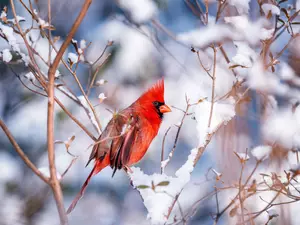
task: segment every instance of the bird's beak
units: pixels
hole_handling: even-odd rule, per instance
[[[159,111],[162,113],[167,113],[172,111],[169,106],[165,105],[163,105],[159,107]]]

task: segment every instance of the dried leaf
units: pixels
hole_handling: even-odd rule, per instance
[[[230,217],[234,217],[237,213],[238,205],[237,205],[232,209],[231,209],[229,213]]]
[[[256,192],[257,188],[256,180],[254,179],[251,185],[248,190],[248,192]]]

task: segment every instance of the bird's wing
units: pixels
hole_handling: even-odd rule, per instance
[[[110,122],[108,124],[106,128],[101,135],[95,145],[90,156],[88,163],[93,159],[102,161],[108,153],[110,160],[110,165],[114,170],[113,176],[117,169],[121,169],[126,166],[129,160],[130,156],[130,149],[135,138],[138,127],[138,116],[131,113],[123,112],[125,113],[121,113],[114,115]]]

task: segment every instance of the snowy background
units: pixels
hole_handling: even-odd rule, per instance
[[[136,165],[130,178],[124,171],[118,171],[112,179],[112,170],[107,168],[93,178],[85,194],[69,217],[70,224],[107,225],[163,224],[172,198],[184,188],[167,224],[213,224],[216,213],[226,207],[237,194],[242,166],[244,175],[242,179],[244,183],[258,161],[262,161],[250,180],[249,186],[255,178],[257,183],[269,178],[270,186],[274,185],[275,173],[284,184],[285,172],[292,168],[298,172],[297,159],[300,143],[300,112],[298,107],[300,96],[299,60],[300,40],[296,35],[299,29],[296,23],[286,29],[277,37],[278,31],[274,30],[276,21],[281,17],[284,22],[300,8],[300,2],[288,1],[281,3],[274,1],[226,0],[221,15],[217,16],[218,6],[217,1],[151,0],[94,1],[74,38],[82,50],[91,42],[84,52],[84,61],[95,62],[107,44],[111,43],[98,63],[108,60],[97,74],[96,85],[91,89],[90,100],[95,107],[100,123],[104,128],[111,117],[109,110],[121,109],[128,106],[144,91],[163,76],[165,83],[165,100],[168,105],[177,107],[165,117],[159,132],[143,160]],[[0,71],[0,118],[5,122],[20,146],[36,166],[44,171],[48,167],[46,126],[47,122],[47,99],[31,92],[22,85],[17,75],[28,85],[34,79],[27,68],[14,62],[12,51],[23,52],[25,48],[18,38],[15,44],[2,39],[0,43],[1,56]],[[50,225],[59,223],[56,206],[49,188],[29,170],[16,153],[4,133],[0,129],[0,225],[17,225],[21,224]],[[66,150],[64,143],[71,137],[76,136],[68,150],[78,158],[62,180],[64,203],[67,208],[91,170],[85,167],[93,140],[57,106],[55,112],[56,164],[60,175],[66,170],[73,158]],[[67,0],[63,1],[52,0],[53,36],[61,36],[55,45],[60,46],[81,7],[82,1]],[[253,224],[265,224],[272,215],[272,224],[300,224],[296,213],[300,210],[299,198],[290,204],[277,205],[259,215]],[[97,132],[84,109],[57,90],[57,95],[76,118],[96,136]],[[244,201],[245,214],[261,211],[278,192],[267,190]],[[171,127],[165,140],[165,159],[172,149],[177,130],[182,125],[174,155],[160,176],[160,156],[165,132]],[[48,42],[37,31],[28,33],[28,39],[33,41],[36,51],[44,58],[48,57]],[[218,224],[236,224],[239,220],[240,211],[237,200],[222,216]],[[64,80],[80,100],[84,102],[77,84],[64,66],[60,65],[58,79]],[[78,67],[77,74],[84,88],[88,86],[89,67],[82,62]],[[35,2],[41,25],[45,25],[42,20],[47,18],[47,0]],[[31,18],[20,3],[16,3],[17,14],[27,20],[21,23],[23,27],[31,26]],[[193,163],[198,149],[203,147],[210,133],[214,136],[194,169]],[[71,44],[63,59],[76,63],[78,58]],[[138,189],[142,185],[151,187],[151,182],[169,181],[169,185],[157,187],[155,192],[150,188]],[[191,103],[199,103],[190,107],[189,113],[181,125],[183,112],[177,109],[186,109],[186,95]],[[7,19],[13,18],[8,2],[1,1],[2,5],[8,5]],[[287,202],[287,196],[279,196],[274,203]],[[49,68],[40,60],[39,65],[43,72]],[[212,98],[214,102],[214,112],[210,115]],[[209,6],[207,17],[205,13],[205,2]],[[264,47],[275,37],[269,49]],[[216,199],[215,188],[221,190]],[[1,24],[0,29],[4,32],[6,25]],[[211,76],[215,74],[214,86]],[[198,5],[204,10],[201,15]],[[223,49],[230,62],[224,56]],[[214,43],[214,50],[209,46]],[[165,191],[168,195],[159,193]]]

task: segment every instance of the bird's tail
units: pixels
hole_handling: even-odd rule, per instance
[[[96,161],[94,166],[92,170],[86,180],[81,188],[79,193],[77,194],[75,198],[72,202],[67,211],[67,215],[68,214],[73,211],[77,203],[82,197],[93,175],[94,175],[100,172],[105,166],[104,164],[99,161]]]

